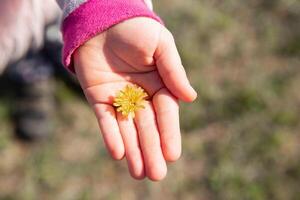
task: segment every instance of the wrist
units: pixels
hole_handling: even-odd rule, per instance
[[[70,71],[74,72],[72,61],[72,55],[76,49],[88,40],[97,35],[107,30],[113,26],[121,22],[131,18],[138,17],[148,17],[160,22],[161,22],[158,16],[149,9],[143,1],[137,0],[105,0],[101,1],[95,0],[90,0],[78,7],[76,10],[66,17],[63,23],[62,28],[64,42],[63,57],[63,63]]]

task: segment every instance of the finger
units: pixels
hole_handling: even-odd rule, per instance
[[[124,117],[121,113],[117,113],[117,118],[120,129],[121,134],[124,142],[126,159],[127,159],[128,166],[131,176],[137,179],[143,179],[145,176],[144,166],[142,154],[141,149],[140,151],[138,136],[137,132],[133,119],[129,117]]]
[[[139,136],[140,143],[144,160],[145,165],[146,175],[152,180],[156,181],[161,180],[165,177],[167,170],[166,162],[165,162],[161,148],[159,134],[155,119],[155,114],[152,106],[150,102],[145,103],[145,109],[140,110],[136,112],[135,121]]]
[[[181,154],[181,140],[179,120],[179,106],[176,98],[165,88],[157,92],[153,99],[153,103],[155,111],[160,134],[161,141],[163,153],[166,160],[171,162],[178,160]]]
[[[196,91],[192,88],[186,75],[185,69],[182,65],[180,57],[176,47],[175,42],[171,33],[165,29],[161,33],[160,41],[157,49],[154,56],[156,61],[157,68],[165,84],[170,91],[178,98],[186,102],[190,102],[196,99],[197,95]]]
[[[119,129],[115,114],[115,111],[113,107],[109,105],[105,104],[95,104],[93,107],[98,120],[99,125],[102,133],[105,144],[111,155],[114,159],[119,160],[123,158],[125,154],[125,150],[122,138]]]

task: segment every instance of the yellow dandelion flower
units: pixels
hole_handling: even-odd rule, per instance
[[[145,98],[149,96],[148,95],[142,88],[136,85],[127,85],[123,90],[119,91],[114,99],[114,101],[113,105],[117,108],[117,112],[121,112],[123,116],[131,116],[133,119],[136,111],[144,108]]]

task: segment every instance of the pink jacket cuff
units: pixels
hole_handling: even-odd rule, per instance
[[[63,52],[63,62],[64,66],[72,72],[74,72],[74,69],[72,61],[72,55],[77,48],[94,36],[105,31],[114,25],[119,23],[125,20],[136,17],[148,17],[161,22],[160,18],[147,7],[143,0],[89,0],[84,3],[78,8],[74,10],[71,14],[67,16],[62,25],[62,30],[64,43]]]

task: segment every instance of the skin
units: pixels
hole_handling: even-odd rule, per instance
[[[74,65],[77,76],[87,98],[97,117],[106,147],[114,159],[120,160],[126,157],[130,174],[134,179],[142,179],[146,177],[154,181],[162,180],[166,176],[167,170],[167,162],[173,162],[179,159],[181,152],[181,141],[179,121],[179,111],[178,100],[189,102],[196,100],[197,94],[190,84],[188,80],[175,44],[172,34],[161,24],[149,18],[138,17],[122,22],[88,41],[77,50],[74,55]],[[112,104],[116,93],[127,85],[133,83],[138,85],[146,90],[149,95],[145,108],[138,111],[134,119],[127,118],[116,112]]]

